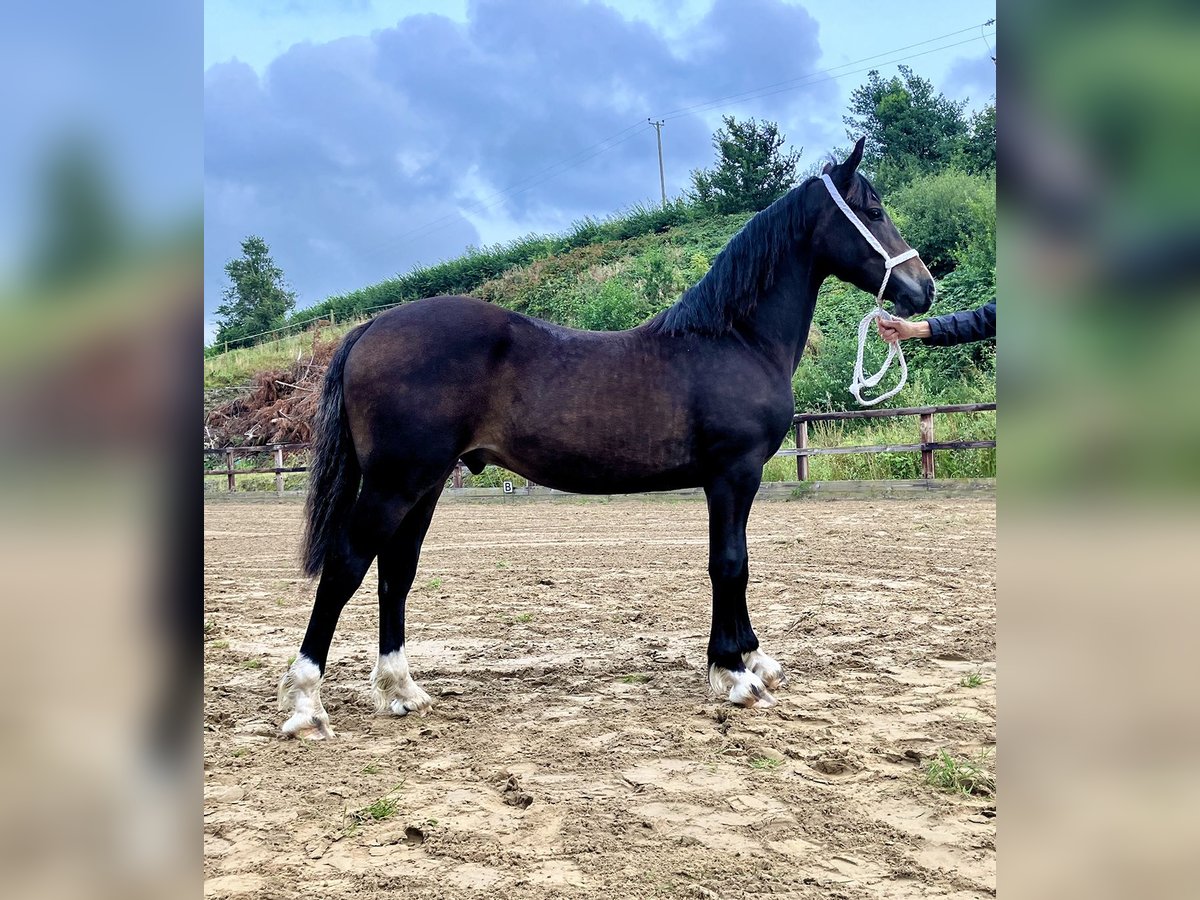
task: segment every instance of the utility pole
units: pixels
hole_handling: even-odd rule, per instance
[[[667,204],[667,199],[665,189],[665,177],[663,163],[661,135],[661,129],[666,121],[653,121],[648,118],[648,124],[654,127],[656,131],[658,151],[658,158],[660,174],[660,186],[662,205],[665,210]]]

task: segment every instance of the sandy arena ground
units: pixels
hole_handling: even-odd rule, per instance
[[[276,685],[308,622],[313,586],[300,577],[295,563],[302,507],[296,500],[206,501],[205,892],[207,897],[502,898],[744,897],[831,898],[987,897],[995,894],[995,799],[944,794],[925,784],[922,766],[940,748],[965,758],[995,749],[995,503],[974,499],[758,502],[750,523],[750,611],[764,649],[784,663],[790,678],[774,710],[745,710],[718,703],[707,694],[704,672],[709,616],[705,503],[696,499],[494,503],[442,501],[429,535],[408,607],[408,653],[416,678],[436,700],[429,717],[376,718],[367,686],[378,643],[375,568],[342,615],[322,695],[338,739],[321,744],[277,739]],[[973,671],[985,675],[980,687],[961,685]]]

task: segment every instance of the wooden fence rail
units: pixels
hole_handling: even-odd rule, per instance
[[[809,457],[817,455],[889,452],[920,452],[922,479],[935,478],[934,451],[995,448],[996,440],[972,441],[935,441],[934,416],[938,414],[970,413],[996,410],[996,403],[983,403],[906,408],[857,410],[821,413],[803,413],[793,416],[796,449],[780,449],[775,456],[796,456],[798,481],[809,481]],[[819,421],[894,417],[918,415],[920,443],[838,447],[811,447],[809,443],[809,423]],[[284,486],[284,474],[307,471],[307,466],[284,466],[284,453],[310,449],[310,445],[303,443],[276,444],[203,449],[204,454],[223,457],[225,469],[204,469],[204,476],[226,476],[227,491],[234,492],[237,475],[258,474],[274,474],[276,493],[282,493]],[[235,469],[235,456],[239,454],[258,454],[273,453],[274,466],[246,469]],[[455,488],[463,487],[463,464],[460,460],[453,472],[452,483]]]
[[[805,481],[809,480],[809,457],[816,455],[889,452],[921,452],[921,478],[932,480],[935,476],[934,451],[991,448],[996,448],[996,440],[939,442],[935,440],[934,414],[970,413],[996,410],[996,403],[985,403],[903,408],[855,410],[823,413],[802,413],[794,416],[795,442],[796,450],[779,450],[776,456],[797,456],[797,480]],[[809,422],[894,417],[918,415],[920,443],[910,444],[815,448],[809,445]]]

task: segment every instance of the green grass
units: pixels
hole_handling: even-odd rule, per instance
[[[961,679],[960,684],[962,687],[973,688],[983,685],[987,680],[983,674],[979,672],[974,672],[966,675]]]
[[[294,363],[299,355],[303,356],[311,353],[314,335],[319,333],[324,340],[339,337],[355,326],[358,322],[349,321],[332,326],[325,325],[319,331],[309,330],[284,336],[276,340],[248,347],[233,349],[204,359],[204,388],[228,387],[247,383],[257,372],[285,368]]]
[[[256,659],[251,659],[243,662],[240,668],[247,669],[259,669],[263,667],[263,661]]]
[[[512,616],[512,621],[516,623],[527,623],[533,621],[533,615],[530,613],[522,613]]]
[[[505,560],[497,561],[496,567],[499,569],[505,570],[510,568],[510,564]]]
[[[251,492],[272,492],[276,491],[274,474],[257,474],[237,475],[235,479],[235,489],[236,493]],[[284,491],[304,491],[307,487],[307,473],[284,473]],[[205,475],[204,480],[204,492],[227,492],[227,481],[225,475]]]
[[[440,589],[444,580],[440,577],[434,577],[427,582],[426,587],[428,589]]]
[[[349,813],[344,818],[344,831],[348,834],[352,833],[361,825],[386,820],[395,815],[400,809],[400,801],[395,795],[403,786],[403,782],[394,787],[383,795],[360,809]]]
[[[370,775],[376,774],[380,771],[377,764],[372,763],[367,765],[361,770],[361,774]]]
[[[751,767],[757,770],[772,770],[776,769],[782,765],[782,760],[764,756],[760,756],[750,759],[750,763]]]
[[[229,644],[228,640],[218,640],[213,642],[209,645],[214,649],[219,650],[224,650],[229,648]]]
[[[642,684],[650,681],[652,677],[648,674],[642,673],[632,673],[618,677],[618,681],[625,684]]]
[[[995,779],[987,767],[989,753],[981,753],[971,760],[950,755],[946,750],[941,749],[936,756],[928,762],[925,769],[926,783],[940,790],[966,796],[976,795],[983,796],[993,796],[996,788]]]

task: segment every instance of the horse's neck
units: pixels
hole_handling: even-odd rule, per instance
[[[789,379],[798,365],[814,313],[816,297],[823,277],[816,272],[807,255],[794,257],[778,272],[774,285],[760,297],[754,313],[744,326],[754,338],[780,366]]]

